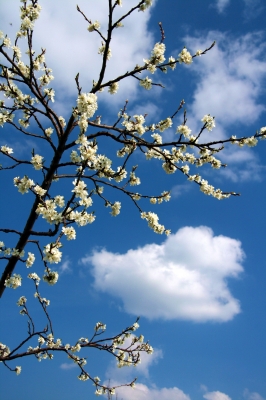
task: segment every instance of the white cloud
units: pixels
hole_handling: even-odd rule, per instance
[[[70,266],[71,263],[70,260],[66,259],[61,265],[60,263],[60,273],[70,273],[72,270]]]
[[[213,391],[215,392],[209,392],[203,395],[203,399],[204,398],[207,400],[231,400],[231,398],[227,395],[223,393],[218,391]]]
[[[135,388],[132,389],[125,387],[117,389],[118,398],[123,398],[123,400],[167,400],[171,399],[172,400],[190,400],[190,397],[181,390],[176,387],[170,388],[161,388],[161,389],[154,387],[150,388],[143,384],[136,384]]]
[[[247,389],[245,389],[243,395],[246,400],[265,400],[259,393],[255,392],[251,392]]]
[[[243,13],[246,20],[249,20],[257,17],[264,9],[265,8],[261,0],[243,0],[244,5],[244,9]],[[230,4],[230,0],[216,0],[214,6],[217,9],[218,13],[222,14],[229,5]]]
[[[264,9],[265,11],[265,5],[264,5],[262,0],[243,0],[245,5],[244,16],[246,20],[250,20],[256,18]]]
[[[259,96],[262,92],[262,83],[266,75],[266,61],[261,59],[265,51],[265,47],[261,33],[247,34],[237,39],[232,38],[226,34],[215,31],[208,33],[207,37],[194,37],[190,36],[185,38],[187,46],[194,50],[207,48],[215,39],[217,42],[213,49],[197,61],[193,67],[193,72],[197,75],[198,81],[193,97],[193,103],[191,113],[200,120],[206,112],[215,115],[217,124],[222,126],[225,129],[236,123],[240,123],[247,126],[257,120],[266,109],[265,105],[259,103]]]
[[[226,7],[229,5],[230,1],[231,0],[216,0],[216,2],[215,7],[216,7],[218,12],[221,13],[223,13]]]
[[[121,299],[126,312],[152,319],[162,318],[167,320],[182,319],[200,322],[207,321],[228,321],[240,312],[239,301],[232,296],[228,287],[227,279],[231,277],[237,277],[243,269],[241,265],[244,255],[239,241],[223,236],[215,236],[210,228],[201,226],[197,228],[187,227],[181,229],[175,234],[169,236],[161,245],[151,244],[129,251],[125,254],[112,253],[105,250],[94,251],[92,255],[82,259],[83,264],[92,264],[91,272],[94,278],[94,286],[97,290],[108,293]]]
[[[39,20],[35,24],[33,47],[38,53],[41,48],[46,48],[46,55],[47,65],[52,68],[55,79],[52,83],[58,95],[60,89],[62,104],[69,95],[78,95],[74,78],[80,72],[80,83],[84,91],[90,91],[93,80],[98,81],[102,57],[97,53],[102,40],[96,32],[91,33],[87,31],[88,24],[76,8],[76,1],[70,0],[63,3],[52,0],[40,1],[42,9]],[[143,58],[148,58],[154,44],[152,35],[148,30],[148,23],[150,16],[150,10],[143,12],[135,12],[123,22],[125,26],[114,31],[111,45],[112,57],[107,66],[105,81],[118,76],[134,68],[137,63],[142,63]],[[17,0],[10,0],[6,2],[0,2],[0,15],[1,29],[13,39],[20,25],[19,18],[19,4]],[[105,35],[108,19],[108,3],[104,0],[89,1],[85,0],[79,0],[79,7],[91,21],[98,20],[101,24],[101,31]],[[131,100],[136,94],[139,86],[137,79],[130,78],[121,83],[117,96],[112,96],[112,104],[123,101],[128,97],[128,93],[131,93]],[[123,7],[117,7],[116,18],[124,14],[136,4],[135,0],[124,2]],[[101,94],[101,98],[107,98],[110,105],[110,95],[105,92]]]
[[[212,31],[203,37],[194,37],[190,36],[185,38],[186,44],[191,50],[206,49],[215,39],[217,43],[212,50],[193,63],[191,71],[197,78],[196,88],[194,92],[192,104],[188,109],[188,125],[196,134],[202,125],[200,121],[204,114],[210,114],[216,118],[216,128],[211,132],[204,133],[202,138],[217,140],[226,138],[232,135],[239,137],[243,136],[242,129],[256,122],[266,110],[265,104],[262,104],[260,98],[266,74],[266,62],[263,58],[265,51],[265,44],[261,33],[247,34],[239,38],[235,39],[224,33]],[[251,149],[242,149],[243,155],[237,145],[223,151],[222,158],[234,159],[234,166],[230,165],[230,173],[226,172],[227,176],[237,180],[257,179],[257,175],[262,176],[262,170],[258,160]],[[255,175],[250,173],[250,169],[258,171]],[[250,135],[256,133],[251,130]],[[238,173],[240,168],[243,173]]]
[[[74,363],[62,363],[60,366],[61,369],[66,370],[70,370],[78,367],[78,365],[73,362]]]
[[[186,184],[181,184],[173,186],[171,189],[171,196],[172,198],[176,198],[179,197],[188,192],[192,189],[192,185],[188,184],[190,183],[184,183]]]
[[[220,173],[222,176],[231,180],[234,182],[244,182],[252,180],[255,181],[262,181],[263,177],[264,175],[265,177],[265,172],[266,166],[262,166],[260,165],[255,161],[249,163],[247,168],[243,168],[231,167],[224,169],[221,170]]]

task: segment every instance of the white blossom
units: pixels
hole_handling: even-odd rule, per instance
[[[105,51],[106,46],[105,45],[103,42],[102,45],[99,49],[98,52],[98,54],[103,55]],[[107,55],[107,60],[111,60],[110,59],[112,55],[111,50],[112,49],[108,48]]]
[[[53,132],[53,129],[52,128],[49,128],[45,129],[45,133],[49,138]]]
[[[141,86],[147,90],[150,90],[152,86],[152,80],[150,78],[146,77],[145,79],[141,80],[140,81],[140,86]]]
[[[177,128],[177,133],[183,134],[184,137],[189,138],[190,136],[191,130],[186,126],[188,125],[179,125]]]
[[[174,57],[170,56],[168,60],[169,63],[171,63],[169,66],[173,71],[176,67],[176,62],[174,61],[176,61]]]
[[[104,324],[101,322],[97,322],[94,328],[94,329],[97,333],[98,330],[106,330],[106,324]]]
[[[158,223],[158,221],[159,219],[157,214],[150,212],[142,212],[141,214],[141,218],[144,219],[146,219],[148,222],[148,226],[152,229],[153,229],[155,233],[157,233],[161,234],[165,231],[165,227],[162,225]]]
[[[144,11],[152,5],[152,0],[145,0],[143,4],[139,7],[139,11]]]
[[[160,132],[166,131],[165,130],[172,126],[172,122],[173,123],[171,118],[169,117],[164,120],[160,121],[158,125],[158,129],[160,130]]]
[[[76,232],[74,228],[72,227],[64,227],[63,226],[62,231],[67,237],[67,240],[71,240],[76,239]]]
[[[100,25],[99,21],[96,20],[95,22],[90,24],[88,28],[87,28],[89,32],[92,32],[97,29],[98,30],[100,29]]]
[[[116,215],[120,214],[121,204],[120,202],[116,202],[112,205],[111,206],[112,211],[109,213],[113,216],[118,216]]]
[[[65,119],[61,116],[58,117],[61,127],[62,125],[63,129],[66,125]]]
[[[16,366],[15,369],[16,374],[19,375],[21,373],[22,367],[20,366]]]
[[[43,251],[45,256],[44,256],[43,260],[48,262],[52,264],[53,263],[58,263],[61,261],[62,253],[59,249],[62,246],[61,243],[57,243],[55,244],[51,243],[46,245],[44,251]]]
[[[40,279],[40,277],[35,273],[30,273],[29,275],[28,273],[28,278],[33,280],[36,284],[37,285],[39,285]]]
[[[22,278],[19,274],[15,274],[9,278],[5,280],[5,286],[8,287],[12,288],[13,289],[17,289],[20,285],[21,287],[22,282]]]
[[[48,190],[46,190],[42,188],[38,185],[36,185],[33,190],[35,190],[33,191],[41,197],[45,195],[47,191]]]
[[[197,50],[195,55],[198,56],[202,56],[200,55],[204,52],[203,51],[199,49],[200,50]]]
[[[28,257],[26,261],[26,267],[28,268],[32,266],[35,260],[35,255],[33,253],[29,252],[28,253]]]
[[[1,146],[1,151],[6,154],[8,154],[8,155],[13,153],[13,149],[4,145],[5,146]]]
[[[193,60],[192,61],[192,57],[191,55],[185,47],[178,56],[179,58],[178,60],[180,63],[191,64]]]
[[[0,356],[3,357],[7,357],[9,355],[10,351],[9,347],[4,344],[0,342]]]
[[[204,117],[200,120],[206,124],[206,128],[210,131],[215,127],[215,122],[214,117],[211,117],[209,113],[208,115],[204,115]]]
[[[28,193],[29,189],[33,186],[34,186],[34,181],[30,179],[26,176],[24,176],[21,180],[19,177],[15,177],[13,181],[15,186],[18,187],[18,191],[23,194]]]
[[[133,172],[130,173],[130,177],[129,184],[132,186],[139,185],[141,183],[140,178],[136,177],[135,173]]]
[[[39,155],[36,154],[36,155],[31,158],[31,162],[34,168],[34,169],[39,170],[43,168],[42,161],[43,163],[43,157]]]
[[[46,88],[45,90],[44,88],[44,92],[47,96],[49,100],[50,99],[53,103],[54,101],[55,91],[52,89]]]
[[[109,87],[108,91],[110,94],[114,94],[117,93],[119,86],[118,82],[113,82],[115,83],[112,83]]]
[[[53,285],[58,281],[59,275],[56,271],[52,271],[48,268],[49,269],[45,271],[45,275],[43,276],[43,280],[49,284],[49,285]],[[53,262],[57,263],[59,261],[48,261],[52,263]],[[60,258],[59,262],[61,260],[61,256]],[[55,259],[54,257],[53,260]]]

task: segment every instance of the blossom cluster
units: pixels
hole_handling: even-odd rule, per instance
[[[13,274],[11,277],[6,279],[5,282],[5,286],[13,289],[17,289],[22,283],[22,279],[21,275],[17,274]]]
[[[164,225],[159,224],[158,221],[159,220],[158,215],[152,212],[142,212],[141,214],[141,218],[147,220],[148,222],[148,226],[155,232],[161,234],[165,232],[167,235],[166,231],[167,232],[164,226]]]
[[[26,267],[28,268],[32,266],[35,260],[35,255],[33,253],[29,252],[28,253],[28,257],[26,261]]]
[[[12,114],[4,110],[0,110],[3,112],[0,112],[0,126],[3,127],[6,122],[12,122],[13,118],[14,118],[14,114]],[[6,151],[2,150],[2,148],[1,147],[1,151],[7,154],[11,154]],[[1,146],[5,148],[7,146]],[[4,88],[6,88],[5,85]]]
[[[4,344],[0,342],[0,356],[3,357],[7,357],[9,355],[10,351],[9,347]]]
[[[31,162],[35,170],[41,170],[43,167],[43,157],[39,155],[35,154],[37,155],[35,155],[31,158]]]
[[[28,30],[33,30],[34,24],[34,23],[38,18],[41,10],[41,6],[38,3],[26,5],[26,1],[24,5],[20,7],[21,13],[20,17],[21,19],[21,25],[20,30],[17,35],[18,37],[21,36],[26,36]]]
[[[78,124],[80,128],[81,133],[87,132],[86,131],[88,127],[88,119],[92,117],[95,113],[98,107],[97,102],[97,96],[93,93],[83,93],[78,96],[77,102],[77,106],[74,111],[73,114],[75,117],[79,117]]]
[[[125,126],[126,130],[129,131],[136,133],[141,136],[142,135],[145,133],[146,129],[146,127],[142,125],[145,123],[145,119],[144,116],[140,115],[135,115],[132,117],[136,120],[134,121],[126,114],[128,113],[123,113],[123,116],[124,120],[122,123],[123,126]]]
[[[101,44],[103,45],[99,48],[98,53],[98,54],[103,55],[105,52],[106,47],[104,43]],[[108,48],[107,55],[107,60],[111,60],[110,59],[112,55],[111,50],[112,49]]]
[[[85,208],[87,208],[92,205],[93,202],[91,196],[89,196],[85,182],[80,180],[79,181],[75,180],[74,181],[73,183],[75,187],[73,187],[75,188],[71,191],[75,193],[75,196],[80,198],[79,204],[85,206]]]
[[[234,136],[231,136],[232,144],[236,144],[240,147],[242,147],[246,145],[249,147],[253,147],[257,145],[258,141],[258,139],[257,138],[253,136],[248,138],[244,138],[237,140],[236,136],[232,135]],[[266,137],[266,128],[265,130],[265,134],[260,138],[265,139]],[[261,129],[263,129],[262,127]]]
[[[3,252],[5,256],[7,256],[11,255],[11,256],[19,258],[24,257],[25,252],[24,250],[20,250],[16,248],[13,248],[5,247],[5,245],[3,241],[0,241],[0,253]]]
[[[42,215],[43,218],[50,224],[59,224],[63,219],[62,213],[57,211],[56,210],[57,207],[61,207],[61,209],[65,205],[63,196],[57,196],[53,199],[50,199],[40,202],[37,207],[36,212],[37,214]],[[38,190],[37,193],[41,193]]]
[[[62,231],[67,238],[67,240],[72,240],[76,239],[76,232],[74,228],[75,227],[64,227],[63,226]]]
[[[144,11],[152,5],[152,0],[145,0],[143,4],[141,6],[140,4],[139,11]]]
[[[193,60],[192,61],[192,57],[188,50],[184,47],[180,54],[178,55],[179,59],[178,58],[179,63],[191,64]]]
[[[204,115],[204,116],[201,121],[204,122],[205,125],[208,130],[211,131],[215,126],[215,118],[210,116],[211,115]]]
[[[59,249],[59,248],[63,245],[59,242],[55,243],[51,243],[46,245],[43,252],[44,253],[44,257],[43,260],[48,262],[51,263],[58,263],[61,261],[62,253]],[[53,278],[54,275],[52,274],[50,279],[50,275],[49,273],[47,274],[48,278],[46,279],[45,279],[48,283],[49,280],[54,281],[52,280],[56,278]]]
[[[149,90],[151,89],[152,85],[152,79],[151,79],[147,77],[145,78],[140,80],[140,87],[141,85],[144,89]]]
[[[45,274],[42,279],[50,285],[54,285],[58,281],[59,275],[56,271],[52,271],[51,269],[47,268],[46,272],[45,270]],[[55,262],[55,263],[59,262],[55,260],[59,259],[59,261],[61,261],[61,257],[60,256],[60,260],[58,256],[57,259],[53,253],[53,256],[52,261],[49,260],[50,263]]]
[[[19,306],[24,306],[25,305],[27,300],[25,296],[21,296],[18,301],[17,304]]]
[[[111,206],[112,211],[109,213],[113,216],[118,216],[116,215],[120,214],[121,204],[120,202],[116,202],[112,205]]]
[[[33,180],[29,178],[25,175],[24,177],[20,179],[19,177],[15,177],[13,181],[14,181],[14,185],[17,187],[19,192],[23,194],[28,193],[29,189],[33,187],[34,186],[34,182]]]
[[[5,145],[1,146],[1,152],[5,154],[9,155],[13,153],[13,149]]]
[[[29,275],[28,273],[28,278],[33,280],[37,286],[38,286],[41,279],[40,278],[37,274],[38,273],[30,273]]]
[[[179,125],[177,128],[177,133],[178,133],[182,134],[185,138],[189,139],[190,137],[191,130],[187,127],[189,126],[182,124],[184,125]]]
[[[111,94],[116,94],[118,90],[119,86],[118,82],[113,82],[109,87],[108,92]]]
[[[151,58],[149,59],[145,59],[143,60],[145,63],[147,67],[147,70],[153,74],[156,70],[156,66],[159,64],[163,63],[165,60],[164,54],[165,52],[165,44],[163,43],[156,43],[151,53]]]
[[[96,20],[94,23],[90,23],[90,24],[87,29],[89,32],[93,32],[94,30],[98,30],[100,29],[100,25],[99,21]]]
[[[71,153],[70,157],[72,162],[76,164],[80,164],[85,165],[91,170],[95,170],[100,178],[104,177],[110,180],[113,179],[117,182],[120,182],[127,177],[127,173],[124,168],[118,167],[116,172],[111,168],[112,162],[110,159],[103,155],[97,154],[98,146],[93,142],[88,141],[86,136],[81,133],[76,141],[76,143],[81,145],[78,148],[80,154],[74,150]],[[87,199],[89,205],[91,205],[92,200]],[[85,194],[82,199],[82,201],[85,201]]]

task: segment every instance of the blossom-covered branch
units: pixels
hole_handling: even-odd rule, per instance
[[[81,338],[72,346],[54,338],[52,322],[47,310],[49,301],[41,297],[38,289],[40,268],[44,268],[43,280],[50,285],[56,285],[60,274],[49,265],[61,263],[63,242],[77,239],[76,227],[82,227],[93,223],[98,215],[92,207],[96,202],[108,208],[112,217],[120,214],[124,198],[129,198],[140,216],[155,233],[169,235],[171,231],[159,222],[159,216],[148,208],[170,200],[171,196],[168,188],[159,194],[155,186],[153,193],[141,189],[140,168],[134,162],[136,153],[145,160],[141,167],[151,160],[160,164],[166,174],[180,173],[182,178],[195,183],[203,193],[220,200],[239,194],[216,188],[198,172],[198,168],[208,165],[215,170],[226,167],[217,156],[228,145],[246,146],[253,147],[262,139],[266,139],[266,127],[262,127],[250,137],[233,136],[223,139],[216,139],[213,130],[216,124],[215,117],[207,113],[201,117],[201,130],[194,132],[190,129],[185,110],[182,124],[177,119],[186,102],[182,99],[160,119],[147,123],[147,113],[130,115],[128,110],[129,100],[112,118],[99,115],[98,94],[107,88],[110,96],[117,94],[120,81],[133,78],[138,81],[141,90],[152,90],[153,86],[164,86],[150,77],[158,73],[174,72],[181,63],[189,65],[213,48],[215,41],[206,50],[198,50],[193,56],[185,46],[177,55],[166,55],[165,32],[160,24],[161,41],[155,44],[145,60],[136,60],[136,64],[119,76],[106,80],[106,67],[111,55],[112,35],[115,28],[121,29],[133,12],[148,10],[153,0],[141,0],[118,20],[114,20],[114,9],[122,6],[122,0],[108,0],[108,24],[106,32],[102,32],[100,22],[91,20],[78,6],[77,10],[88,24],[87,31],[99,37],[99,48],[97,57],[102,57],[98,80],[83,92],[78,73],[75,78],[77,95],[70,109],[67,120],[55,111],[53,104],[56,100],[56,94],[52,84],[54,77],[46,63],[44,49],[34,50],[34,25],[41,12],[41,6],[37,0],[26,0],[21,2],[21,24],[13,43],[4,33],[0,32],[1,73],[0,78],[0,127],[11,127],[21,139],[28,135],[36,146],[22,159],[16,154],[16,150],[5,144],[0,147],[2,163],[0,173],[14,170],[13,183],[20,195],[26,195],[31,206],[29,213],[24,215],[25,223],[20,230],[4,227],[0,228],[0,232],[7,235],[5,240],[0,242],[0,259],[4,265],[0,283],[0,297],[7,288],[16,289],[22,285],[23,277],[14,272],[19,262],[26,267],[25,271],[35,265],[39,274],[32,272],[26,276],[34,281],[36,290],[35,295],[47,319],[47,327],[37,331],[27,308],[25,295],[17,301],[22,313],[28,317],[28,336],[12,351],[4,344],[0,344],[0,360],[8,367],[10,361],[32,355],[39,359],[52,358],[52,352],[63,352],[80,367],[79,380],[91,380],[96,387],[96,394],[113,393],[114,388],[107,388],[85,371],[85,358],[79,358],[74,353],[84,348],[92,347],[106,351],[118,359],[118,366],[135,365],[140,361],[140,352],[151,353],[152,349],[148,343],[143,344],[143,336],[131,336],[137,326],[137,322],[114,337],[100,339],[105,327],[102,323],[96,324],[95,333],[90,340]],[[19,46],[21,39],[27,39],[26,60]],[[24,345],[35,338],[39,341],[37,346],[22,350]],[[165,141],[163,131],[171,131],[171,140]],[[124,340],[132,338],[132,344],[124,349]],[[37,250],[35,254],[28,249],[32,245]],[[69,188],[60,183],[70,180]],[[21,367],[16,367],[13,371],[20,373]],[[111,191],[117,196],[116,200],[110,195]],[[127,385],[133,386],[134,381]]]

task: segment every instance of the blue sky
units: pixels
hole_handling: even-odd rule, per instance
[[[256,148],[229,146],[220,157],[229,166],[221,171],[204,168],[200,172],[209,182],[225,191],[235,191],[242,196],[220,201],[205,195],[181,174],[166,175],[159,164],[136,155],[134,162],[139,165],[139,174],[142,184],[139,190],[151,194],[171,190],[172,200],[161,205],[143,204],[144,210],[158,212],[161,222],[173,232],[168,238],[155,234],[139,216],[137,211],[127,199],[113,193],[111,198],[122,202],[121,214],[114,219],[102,204],[95,204],[96,220],[92,225],[78,229],[76,241],[65,243],[62,263],[57,265],[60,277],[56,287],[41,285],[41,294],[51,300],[50,312],[53,319],[56,336],[73,343],[81,336],[90,336],[96,321],[107,323],[107,333],[113,334],[134,322],[137,316],[141,317],[139,330],[155,349],[153,356],[144,356],[139,368],[118,369],[109,356],[88,351],[88,371],[94,376],[100,376],[102,381],[120,383],[138,377],[136,389],[120,389],[117,399],[164,400],[266,400],[266,348],[265,344],[266,318],[265,281],[266,277],[265,214],[266,195],[265,162],[266,141],[261,141]],[[208,134],[216,138],[251,135],[266,124],[266,110],[265,5],[263,0],[229,0],[181,1],[157,0],[148,12],[134,14],[117,33],[111,46],[113,57],[108,64],[107,79],[116,76],[149,57],[153,45],[161,39],[158,22],[162,22],[165,33],[166,55],[176,57],[185,45],[191,52],[209,47],[215,39],[216,45],[206,56],[197,57],[190,66],[181,65],[166,75],[155,74],[154,79],[164,84],[166,89],[154,88],[150,91],[142,91],[134,78],[121,83],[119,92],[114,97],[102,92],[99,96],[99,112],[104,122],[114,121],[125,100],[129,100],[129,114],[148,114],[148,122],[164,119],[174,112],[181,100],[185,99],[189,127],[196,133],[200,128],[200,120],[204,114],[216,115],[216,128]],[[101,58],[97,53],[100,42],[97,36],[86,32],[87,24],[75,10],[76,2],[44,0],[40,19],[36,23],[35,48],[46,47],[47,63],[53,70],[56,99],[54,104],[56,111],[67,119],[76,100],[75,76],[79,71],[81,85],[86,92],[90,92],[92,79],[96,80]],[[77,381],[78,370],[63,357],[56,355],[54,361],[21,360],[22,374],[17,377],[2,366],[1,379],[9,389],[8,399],[77,399],[94,398],[92,384]],[[33,311],[38,315],[38,309],[31,295],[31,285],[25,280],[25,284],[16,290],[6,290],[1,303],[1,342],[13,347],[26,334],[26,320],[19,315],[16,300],[26,294]],[[30,195],[19,195],[11,180],[19,173],[11,170],[1,178],[7,195],[1,217],[3,228],[23,226],[30,208]],[[0,2],[1,29],[13,39],[19,25],[18,1]],[[29,138],[22,141],[14,131],[2,128],[0,145],[9,145],[20,158],[28,158],[34,144]],[[90,19],[99,20],[104,30],[107,19],[107,0],[82,0],[78,4]],[[113,154],[114,147],[100,141],[102,152]],[[165,131],[165,139],[174,138],[175,128]],[[136,2],[124,0],[121,12]],[[14,237],[1,237],[11,248]],[[182,122],[181,117],[174,121],[174,128]],[[42,273],[43,267],[37,263],[34,267]],[[21,173],[33,174],[30,168]],[[20,268],[21,275],[29,273]],[[36,152],[43,149],[35,147]]]

